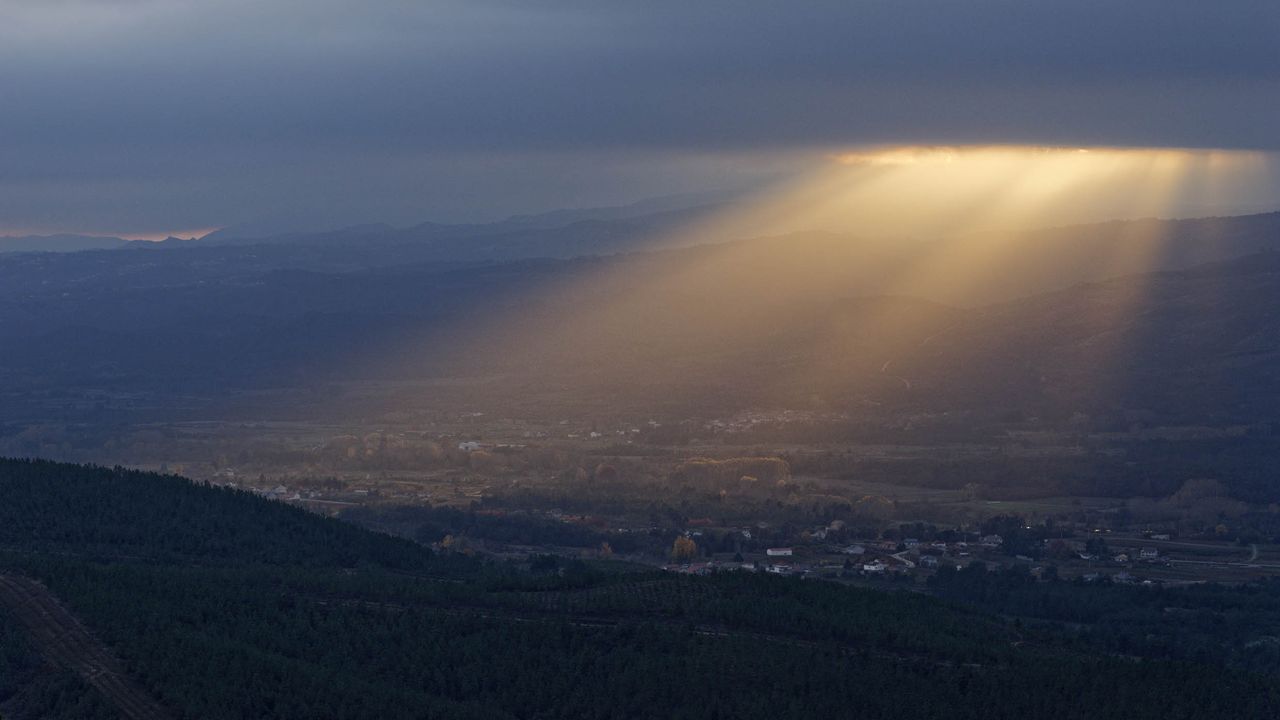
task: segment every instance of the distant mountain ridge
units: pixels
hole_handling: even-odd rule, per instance
[[[205,245],[344,249],[361,252],[406,251],[427,260],[451,262],[466,261],[499,261],[538,257],[566,258],[590,255],[609,255],[667,246],[665,241],[683,227],[715,211],[718,206],[704,206],[617,217],[581,217],[561,226],[548,221],[516,220],[484,225],[446,225],[426,223],[407,228],[396,228],[383,224],[360,225],[327,232],[290,234],[252,240],[230,239],[198,242]]]
[[[454,223],[424,222],[400,228],[381,221],[322,229],[309,222],[267,219],[234,224],[195,238],[169,237],[161,241],[139,241],[119,237],[67,233],[44,235],[0,236],[0,254],[23,252],[71,252],[125,248],[162,249],[197,246],[308,245],[367,247],[372,244],[387,246],[417,245],[419,257],[424,249],[434,251],[434,260],[510,259],[529,256],[568,257],[578,254],[610,254],[638,249],[640,243],[655,234],[670,230],[677,224],[719,209],[728,196],[722,193],[701,193],[654,198],[625,205],[555,210],[542,213],[515,215],[500,221],[485,223]],[[550,234],[556,231],[563,233],[559,240]]]
[[[421,241],[445,238],[488,237],[537,230],[564,228],[586,221],[614,221],[722,205],[728,197],[722,193],[701,193],[648,199],[624,205],[552,210],[539,213],[513,215],[503,220],[484,223],[447,223],[428,221],[402,227],[380,222],[340,225],[330,229],[299,229],[296,223],[266,220],[232,225],[212,232],[200,238],[202,242],[224,244],[332,242],[348,239],[359,240],[371,236],[402,241]]]
[[[132,241],[112,236],[94,236],[69,234],[0,236],[0,253],[31,252],[76,252],[86,250],[114,249],[126,246]]]

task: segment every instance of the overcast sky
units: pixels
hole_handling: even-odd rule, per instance
[[[316,223],[487,219],[540,209],[618,203],[655,195],[738,186],[796,170],[817,153],[865,143],[1132,145],[1280,150],[1280,1],[1180,0],[758,2],[754,0],[545,1],[127,0],[0,0],[0,231],[78,231],[140,235],[207,228],[270,216],[314,218]]]

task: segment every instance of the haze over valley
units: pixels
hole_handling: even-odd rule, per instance
[[[0,567],[0,717],[5,719],[648,718],[1262,718],[1280,715],[1280,67],[1280,15],[1272,3],[874,3],[527,4],[507,2],[0,2]]]

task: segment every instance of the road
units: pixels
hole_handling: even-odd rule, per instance
[[[136,720],[166,720],[173,717],[127,676],[119,662],[104,645],[41,584],[28,578],[0,573],[0,604],[11,610],[27,631],[32,642],[48,662],[76,673],[118,708],[124,717]]]
[[[902,383],[905,389],[910,390],[913,388],[912,383],[906,378],[901,376],[890,374],[888,371],[892,364],[893,360],[886,360],[882,366],[881,373]]]
[[[881,374],[897,380],[909,391],[913,389],[913,384],[908,378],[898,375],[891,374],[889,371],[894,361],[892,358],[884,362],[880,370]],[[951,329],[955,325],[949,325],[925,338],[918,344],[917,348],[922,349],[935,339]]]

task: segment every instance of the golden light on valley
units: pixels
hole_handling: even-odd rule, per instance
[[[1176,251],[1181,261],[1213,258],[1213,237],[1165,238],[1168,226],[1150,218],[1205,215],[1228,202],[1275,203],[1274,159],[1261,153],[1222,150],[1003,146],[908,146],[813,152],[809,171],[653,241],[654,249],[698,245],[703,247],[578,264],[579,269],[539,285],[501,315],[476,322],[464,354],[475,357],[502,355],[518,366],[564,372],[561,381],[573,387],[588,384],[679,402],[687,392],[731,392],[748,385],[756,399],[782,408],[833,397],[843,403],[928,392],[920,374],[932,373],[934,383],[987,348],[1027,343],[1025,324],[993,322],[973,330],[965,318],[1015,313],[1019,298],[1166,268],[1166,254]],[[1129,279],[1122,285],[1096,291],[1101,300],[1081,301],[1059,319],[1088,337],[1070,372],[1096,378],[1100,391],[1126,345],[1126,318],[1141,310],[1148,280]],[[1033,332],[1054,333],[1057,327],[1031,328]],[[1134,219],[1080,228],[1079,224]]]
[[[874,236],[948,237],[991,230],[1029,229],[1116,219],[1205,216],[1251,204],[1257,209],[1277,203],[1274,157],[1253,151],[1162,148],[1096,148],[994,145],[990,146],[885,146],[816,153],[812,168],[787,183],[769,189],[690,233],[745,237],[803,230],[824,230]]]

